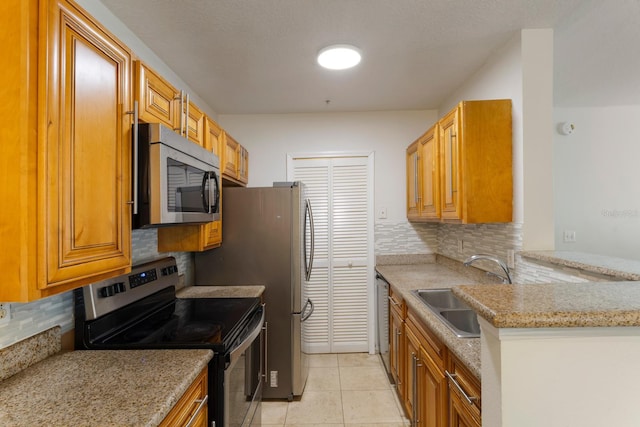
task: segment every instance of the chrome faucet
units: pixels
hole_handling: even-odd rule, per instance
[[[495,256],[487,254],[475,254],[466,259],[463,264],[465,266],[470,266],[474,262],[478,260],[487,260],[492,261],[499,265],[504,272],[504,275],[488,271],[487,272],[488,275],[492,275],[502,279],[503,283],[512,284],[512,280],[509,269],[505,262],[504,262]]]

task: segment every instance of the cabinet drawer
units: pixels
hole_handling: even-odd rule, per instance
[[[438,337],[437,337],[415,317],[414,312],[408,311],[407,318],[407,323],[409,323],[413,329],[417,333],[423,347],[430,357],[441,371],[444,371],[447,353],[447,348]]]
[[[479,382],[463,364],[451,353],[447,371],[446,371],[448,379],[451,396],[455,395],[458,404],[475,419],[479,422],[481,418],[481,387]]]
[[[390,286],[389,289],[389,303],[390,309],[396,312],[399,317],[403,320],[406,318],[406,306],[404,300],[401,295]]]
[[[202,403],[207,397],[207,368],[205,368],[183,395],[160,425],[160,427],[170,427],[185,426],[194,416],[196,421],[190,425],[197,426],[206,427],[207,419],[207,402]],[[200,410],[197,414],[198,408]]]

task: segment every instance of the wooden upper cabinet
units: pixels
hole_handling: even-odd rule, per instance
[[[420,187],[421,191],[420,204],[420,217],[426,220],[432,220],[437,219],[441,216],[440,193],[440,163],[438,137],[438,129],[435,125],[418,140],[420,156]]]
[[[206,116],[205,125],[205,129],[204,148],[214,153],[218,157],[220,161],[220,166],[222,170],[223,158],[224,140],[223,129],[213,120],[207,117]]]
[[[439,221],[441,209],[440,202],[440,178],[439,174],[440,166],[438,136],[437,126],[436,124],[407,148],[407,218],[412,221]]]
[[[233,179],[237,179],[238,175],[238,152],[239,144],[232,136],[225,132],[224,147],[224,154],[223,156],[224,162],[221,166],[221,170],[222,174],[229,178]]]
[[[134,95],[139,104],[139,119],[147,123],[161,123],[172,129],[179,128],[179,103],[175,102],[179,100],[180,92],[140,61],[135,61]]]
[[[420,169],[418,164],[419,160],[419,142],[415,141],[406,149],[406,153],[407,197],[407,217],[411,220],[416,220],[420,218],[420,211],[419,209],[420,203],[419,199],[420,195],[420,184],[419,173]]]
[[[249,160],[249,155],[248,151],[244,146],[240,145],[238,159],[239,163],[238,172],[238,180],[242,183],[246,185],[248,182]]]
[[[462,223],[488,223],[512,221],[513,184],[512,179],[512,128],[510,100],[489,100],[485,101],[463,101],[440,119],[436,125],[407,148],[407,216],[410,221],[438,221]]]
[[[189,98],[185,92],[176,88],[149,67],[140,61],[135,61],[135,77],[134,96],[139,104],[139,120],[148,123],[161,123],[186,137],[199,145],[204,146],[204,133],[205,115]]]
[[[464,101],[440,120],[441,176],[442,220],[446,221],[466,223],[512,222],[513,198],[512,167],[512,107],[511,100],[488,100],[486,101]]]
[[[40,15],[35,1],[10,1],[2,6],[13,8],[23,18],[8,21],[29,49],[15,62],[7,62],[13,73],[3,70],[5,85],[21,87],[26,95],[7,99],[8,105],[23,108],[13,113],[22,116],[5,130],[17,137],[12,143],[2,144],[0,157],[11,160],[3,172],[8,178],[2,189],[2,199],[16,201],[16,210],[10,213],[16,219],[6,222],[3,214],[2,240],[5,247],[1,265],[7,275],[0,291],[0,301],[29,301],[48,296],[129,271],[131,262],[130,162],[131,96],[131,55],[129,50],[74,4],[63,0],[40,1]],[[37,63],[34,49],[37,45]]]
[[[245,147],[238,143],[229,133],[225,132],[224,136],[222,161],[221,166],[221,172],[225,183],[234,186],[244,186],[248,183],[249,163],[249,154]]]
[[[459,108],[456,107],[440,120],[439,124],[440,128],[440,133],[441,149],[443,154],[442,165],[442,218],[447,219],[462,220],[462,205],[461,201],[462,195],[462,191],[460,191],[460,159],[458,151],[459,147],[458,140],[460,127],[459,118],[460,120]]]
[[[185,109],[187,104],[189,109],[184,111],[184,115],[185,125],[184,123],[186,137],[193,142],[201,146],[205,147],[205,115],[193,102],[187,99],[185,102]]]

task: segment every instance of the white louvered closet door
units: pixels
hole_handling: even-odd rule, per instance
[[[332,158],[300,158],[292,160],[293,179],[304,183],[313,209],[315,232],[315,252],[312,276],[305,286],[305,295],[314,301],[315,310],[305,326],[305,346],[309,352],[318,353],[360,352],[369,350],[369,323],[373,320],[370,316],[368,289],[372,289],[371,276],[369,233],[370,220],[368,216],[370,200],[369,157],[336,157]]]

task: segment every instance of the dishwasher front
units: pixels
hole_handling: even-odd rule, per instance
[[[376,277],[376,289],[377,311],[377,344],[379,352],[389,380],[392,384],[395,383],[391,374],[389,347],[389,284],[381,275],[377,274]]]

